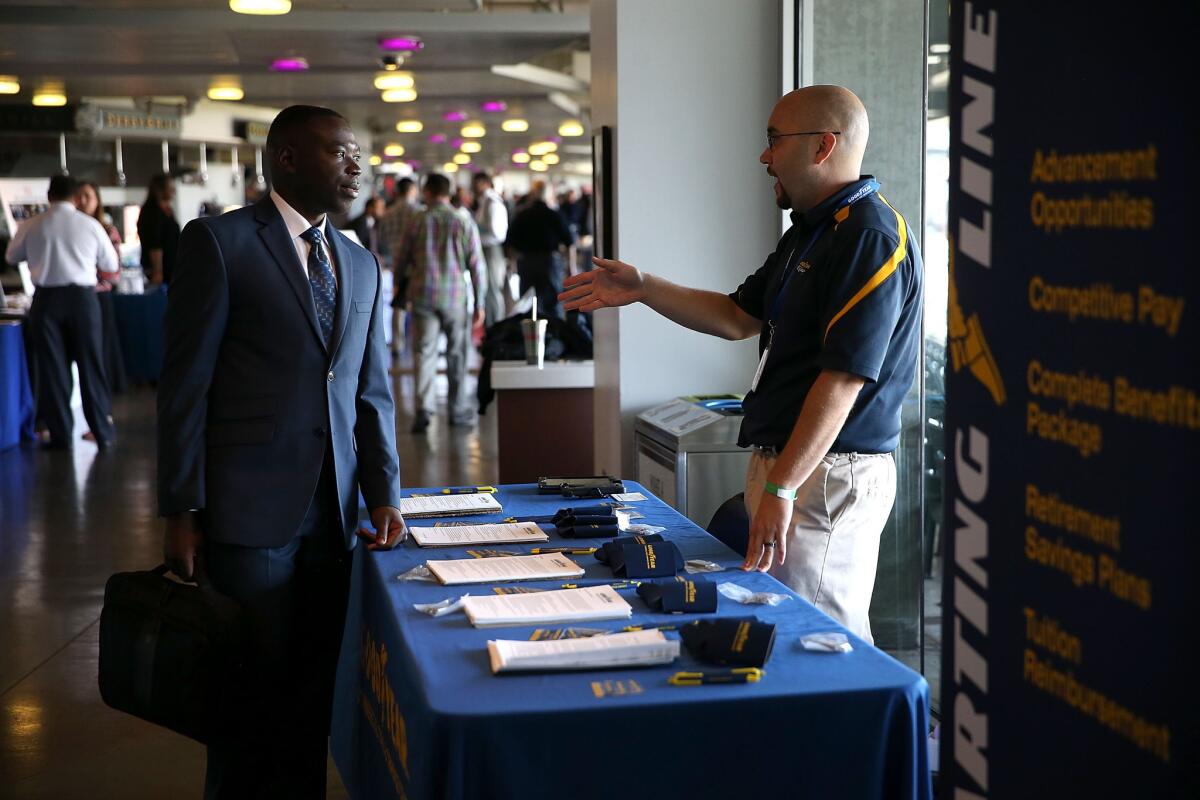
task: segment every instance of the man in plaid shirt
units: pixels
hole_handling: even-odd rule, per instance
[[[437,368],[439,334],[445,333],[447,341],[448,406],[451,426],[472,426],[475,418],[464,390],[471,325],[481,322],[484,314],[485,266],[479,232],[473,220],[457,212],[450,204],[451,183],[445,175],[433,174],[426,179],[424,190],[426,208],[415,213],[404,232],[393,255],[398,274],[410,274],[407,298],[411,304],[415,331],[414,349],[418,406],[411,431],[416,434],[426,431],[434,411],[436,399],[434,384]],[[473,300],[474,318],[470,313]]]

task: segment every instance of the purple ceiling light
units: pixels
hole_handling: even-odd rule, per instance
[[[297,72],[306,71],[310,68],[306,59],[302,57],[287,57],[276,59],[270,64],[270,70],[278,72]]]
[[[558,135],[550,136],[547,140],[553,142],[560,145],[563,141],[563,137]]]
[[[430,143],[439,144],[446,142],[447,138],[445,134],[436,133],[431,135],[428,139]]]
[[[392,37],[384,37],[379,40],[379,46],[381,50],[396,51],[403,51],[414,52],[423,49],[424,44],[419,38],[411,36],[396,36]]]
[[[462,138],[454,138],[449,143],[452,148],[457,149],[461,147],[464,141]]]
[[[483,112],[494,113],[503,112],[507,110],[507,105],[504,101],[498,100],[489,100],[481,103],[480,108]]]
[[[465,111],[457,110],[455,111],[451,111],[445,112],[442,116],[443,120],[449,122],[457,122],[464,121],[469,117]]]

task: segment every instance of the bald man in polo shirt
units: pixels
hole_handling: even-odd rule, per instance
[[[752,521],[744,570],[768,571],[863,639],[872,641],[868,614],[875,576],[880,536],[895,500],[896,474],[892,453],[899,443],[901,403],[916,376],[923,294],[922,259],[903,217],[884,199],[874,178],[860,174],[869,132],[867,112],[855,94],[840,86],[812,86],[789,93],[776,104],[768,120],[767,145],[759,158],[771,177],[778,207],[791,210],[792,225],[762,266],[730,294],[683,287],[619,261],[594,258],[595,269],[568,279],[561,297],[566,309],[592,310],[641,302],[679,325],[734,341],[759,335],[760,360],[747,398],[739,445],[753,448],[744,497]]]

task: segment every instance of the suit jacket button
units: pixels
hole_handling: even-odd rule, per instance
[[[322,427],[317,427],[313,429],[314,436],[320,438],[324,437],[326,433],[326,429]]]
[[[335,375],[333,371],[329,371],[327,375],[327,381],[331,382],[335,380]]]

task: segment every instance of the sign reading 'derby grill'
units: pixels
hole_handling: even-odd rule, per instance
[[[114,108],[85,104],[77,110],[75,120],[77,131],[88,133],[98,138],[135,137],[142,136],[158,139],[178,139],[182,130],[181,108],[172,106],[155,107],[149,111],[126,108]]]
[[[1196,206],[1196,127],[1185,121],[1181,98],[1189,95],[1198,6],[1184,3],[1151,20],[1113,2],[1032,4],[953,1],[952,8],[949,355],[946,378],[948,447],[941,770],[945,797],[1197,797],[1196,646],[1199,493],[1195,487],[1200,441],[1200,297],[1192,236]]]

